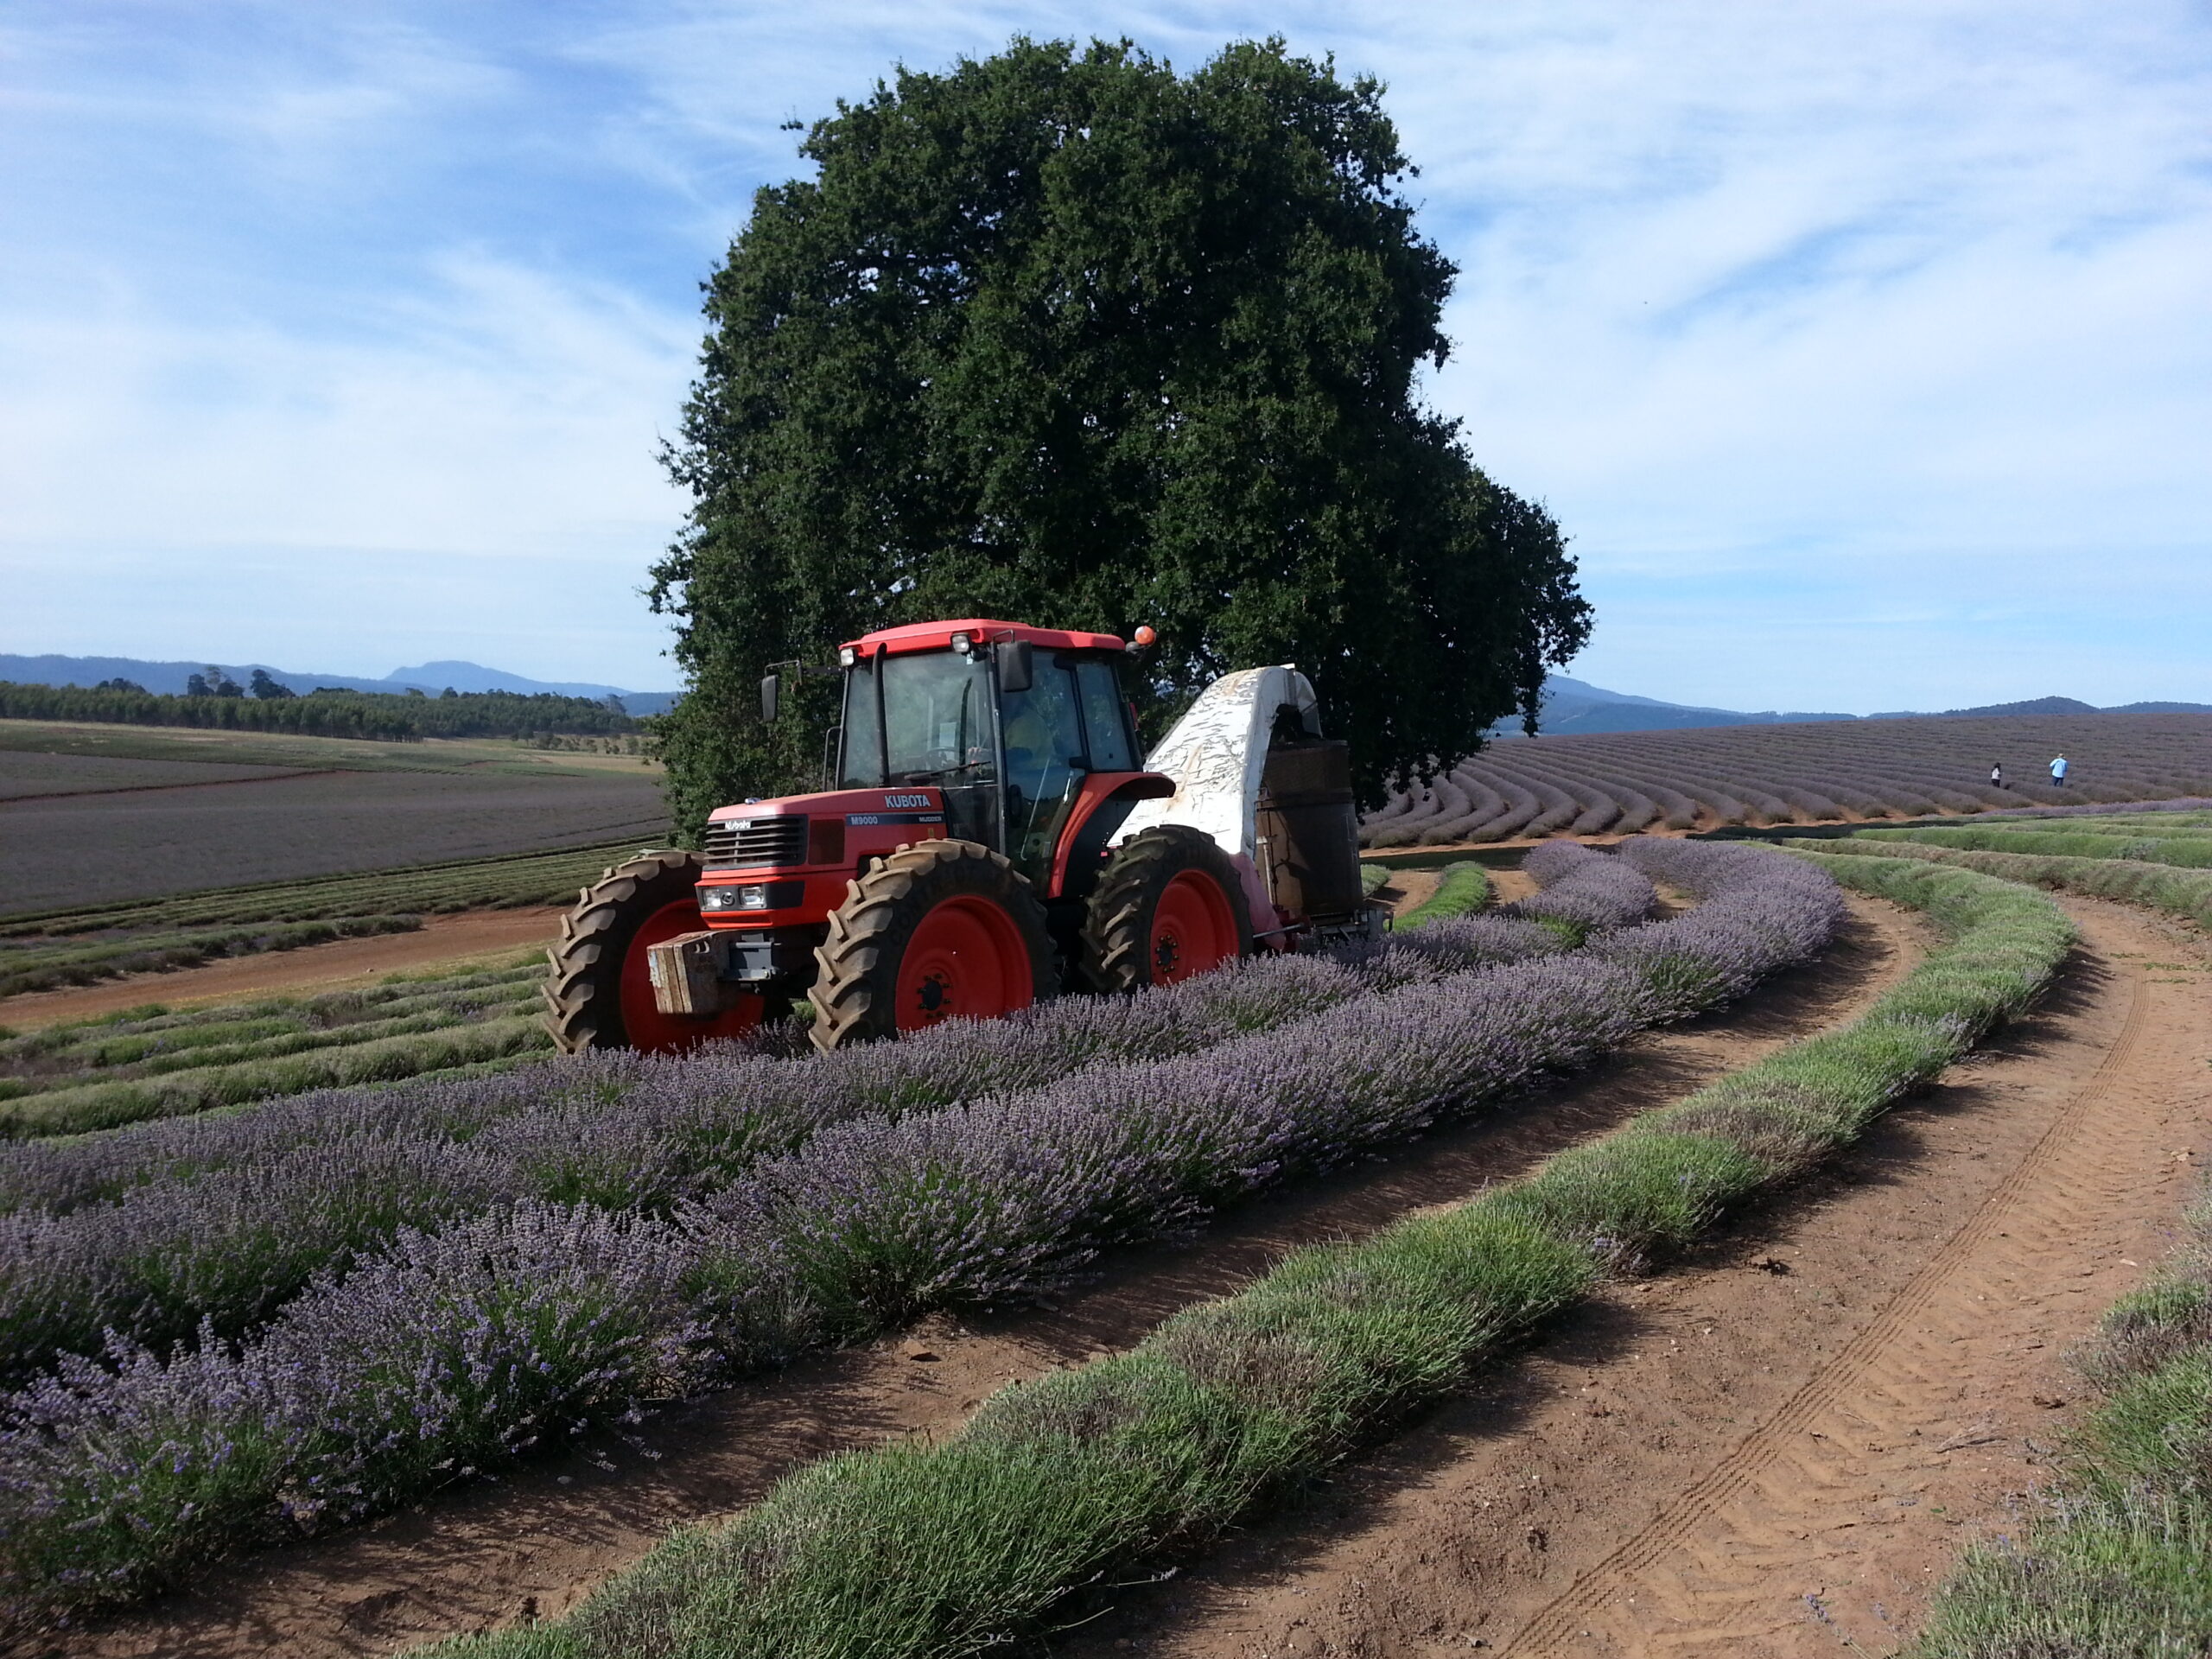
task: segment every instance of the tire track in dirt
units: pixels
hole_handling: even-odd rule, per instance
[[[1302,1513],[1270,1520],[1063,1645],[1077,1659],[1130,1648],[1175,1659],[1245,1659],[1262,1655],[1438,1656],[1479,1648],[1530,1659],[1719,1652],[1779,1659],[1894,1651],[1964,1538],[2005,1523],[2079,1389],[2063,1354],[2166,1248],[2162,1236],[2212,1138],[2212,1023],[2203,1017],[2212,956],[2202,938],[2122,906],[2069,900],[2086,944],[2038,1010],[1874,1128],[1853,1150],[1772,1205],[1747,1212],[1667,1274],[1610,1289],[1533,1351],[1481,1380],[1478,1390],[1339,1474]]]
[[[1599,1562],[1498,1649],[1503,1654],[1544,1654],[1599,1636],[1596,1627],[1618,1614],[1641,1652],[1714,1651],[1753,1635],[1772,1641],[1803,1628],[1809,1608],[1794,1607],[1786,1620],[1760,1616],[1775,1600],[1770,1587],[1811,1516],[1840,1510],[1871,1486],[1864,1459],[1842,1453],[1871,1430],[1886,1451],[1907,1446],[1947,1415],[1958,1329],[2000,1283],[2009,1288],[2070,1254],[2081,1224],[2093,1211],[2109,1209],[2135,1179],[2135,1155],[2156,1115],[2140,1111],[2106,1116],[2086,1135],[2084,1125],[2133,1062],[2152,1006],[2139,967],[2127,974],[2129,1009],[2120,1036],[2088,1084],[2070,1099],[2021,1160],[1898,1295],[1778,1412],[1630,1541]],[[1923,1446],[1907,1452],[1908,1467],[1933,1454]],[[1674,1621],[1675,1630],[1653,1629],[1655,1618]],[[1992,1252],[1996,1235],[2013,1243]]]
[[[562,1612],[679,1523],[735,1511],[802,1463],[890,1437],[948,1433],[998,1386],[1128,1347],[1177,1308],[1232,1292],[1300,1244],[1365,1234],[1419,1209],[1465,1199],[1491,1180],[1513,1178],[1551,1154],[1810,1033],[1854,1017],[1917,963],[1928,938],[1915,919],[1885,906],[1854,899],[1853,919],[1822,960],[1783,972],[1733,1009],[1637,1039],[1623,1055],[1541,1095],[1394,1150],[1390,1158],[1240,1206],[1192,1249],[1130,1251],[1101,1282],[1051,1309],[985,1319],[932,1319],[905,1336],[802,1362],[785,1372],[664,1413],[639,1431],[636,1446],[546,1459],[493,1484],[458,1491],[349,1533],[210,1569],[191,1590],[133,1613],[47,1637],[34,1651],[77,1659],[220,1659],[276,1651],[308,1659],[365,1659],[404,1644]]]

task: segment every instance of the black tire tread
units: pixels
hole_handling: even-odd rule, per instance
[[[669,897],[662,893],[644,905],[634,904],[640,893],[649,893],[677,876],[684,887],[696,883],[702,864],[698,853],[674,849],[643,854],[607,868],[595,884],[580,890],[577,905],[563,917],[560,938],[546,950],[550,970],[539,992],[546,1007],[545,1023],[560,1051],[575,1055],[593,1048],[626,1046],[619,1008],[619,976],[628,935]]]
[[[1234,866],[1210,835],[1185,824],[1164,824],[1142,831],[1118,846],[1098,880],[1088,906],[1082,933],[1080,974],[1088,988],[1102,993],[1124,992],[1151,984],[1150,935],[1153,908],[1173,875],[1188,869],[1211,875],[1226,893],[1237,931],[1239,957],[1251,953],[1252,932],[1249,907]]]
[[[893,980],[912,931],[928,911],[947,898],[966,895],[992,899],[1012,917],[1029,950],[1034,1000],[1042,1001],[1055,988],[1054,956],[1042,906],[1007,858],[979,843],[950,838],[905,843],[848,883],[847,898],[829,918],[828,936],[816,951],[817,972],[810,996],[817,1013],[809,1032],[815,1046],[826,1052],[852,1041],[874,1040],[896,1036]]]

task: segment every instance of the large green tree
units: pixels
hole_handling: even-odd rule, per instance
[[[1502,715],[1532,713],[1544,669],[1580,647],[1590,618],[1553,519],[1483,476],[1455,429],[1417,402],[1417,372],[1447,355],[1440,316],[1456,270],[1416,230],[1400,184],[1410,172],[1376,84],[1287,54],[1281,41],[1236,44],[1187,77],[1128,45],[1016,41],[1003,54],[938,74],[908,73],[808,129],[800,148],[817,174],[758,192],[752,217],[709,283],[703,365],[666,464],[695,499],[685,532],[654,572],[653,604],[675,614],[690,690],[664,733],[677,822],[691,834],[715,804],[813,785],[830,708],[824,683],[764,727],[754,687],[771,662],[829,659],[836,642],[893,623],[972,614],[1122,632],[1149,621],[1161,639],[1142,659],[1141,706],[1154,730],[1211,677],[1242,665],[1293,660],[1315,682],[1328,729],[1351,740],[1362,799],[1378,800],[1389,777],[1452,762]]]

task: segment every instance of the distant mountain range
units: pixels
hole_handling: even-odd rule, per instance
[[[2139,702],[2107,709],[2063,696],[1941,711],[1892,711],[1861,716],[1835,712],[1745,712],[1680,704],[1608,690],[1556,674],[1547,679],[1540,728],[1546,736],[1745,725],[1952,716],[1993,716],[2111,712],[2212,712],[2212,703]],[[524,694],[549,693],[598,699],[615,696],[632,716],[666,712],[681,692],[639,692],[591,683],[543,683],[465,661],[437,661],[396,670],[383,679],[297,673],[253,663],[219,665],[242,684],[257,666],[299,694],[320,686],[388,693],[418,689],[433,696],[448,686],[458,691],[506,690]],[[36,684],[91,686],[109,678],[124,677],[156,692],[182,694],[191,674],[205,672],[207,661],[156,662],[133,658],[0,654],[0,680]],[[1522,734],[1517,719],[1497,722],[1491,735],[1516,738]]]
[[[502,690],[527,695],[552,694],[601,700],[615,696],[632,716],[664,713],[683,695],[679,691],[639,692],[597,683],[541,682],[464,661],[440,661],[398,669],[380,680],[333,674],[301,673],[255,663],[219,664],[235,681],[245,684],[257,667],[296,693],[304,694],[319,686],[387,694],[418,690],[434,696],[448,687],[461,692]],[[206,671],[207,660],[164,662],[119,658],[0,654],[0,679],[20,683],[89,687],[112,677],[130,680],[153,692],[181,696],[191,675]]]
[[[2056,696],[2008,703],[1936,711],[1893,711],[1860,716],[1839,712],[1746,712],[1683,705],[1611,690],[1563,676],[1548,677],[1541,709],[1540,730],[1545,736],[1745,725],[1932,717],[2030,715],[2055,714],[2212,712],[2212,704],[2171,702],[2141,702],[2104,709],[2081,701]],[[1490,732],[1494,738],[1522,736],[1517,718],[1498,722]]]

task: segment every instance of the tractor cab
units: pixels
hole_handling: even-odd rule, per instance
[[[823,790],[728,805],[711,813],[701,853],[653,853],[610,870],[568,918],[546,992],[556,1038],[565,1050],[611,1046],[673,1050],[734,1035],[805,998],[817,1046],[897,1036],[957,1018],[995,1018],[1064,990],[1120,991],[1177,982],[1250,953],[1379,927],[1358,892],[1356,832],[1344,745],[1321,739],[1310,684],[1288,665],[1243,671],[1209,686],[1144,766],[1119,671],[1128,652],[1119,637],[973,619],[882,629],[842,646],[838,669],[779,665],[790,672],[842,674],[843,693]],[[760,684],[764,719],[777,717],[784,678],[773,671]]]
[[[1088,819],[1109,792],[1129,804],[1146,796],[1134,724],[1119,676],[1125,647],[1119,638],[978,621],[894,628],[866,636],[840,651],[845,681],[834,787],[842,791],[923,786],[941,792],[948,834],[1001,852],[1041,895],[1058,897],[1066,880],[1061,833],[1079,812]],[[1159,778],[1158,793],[1173,793],[1173,780]]]

